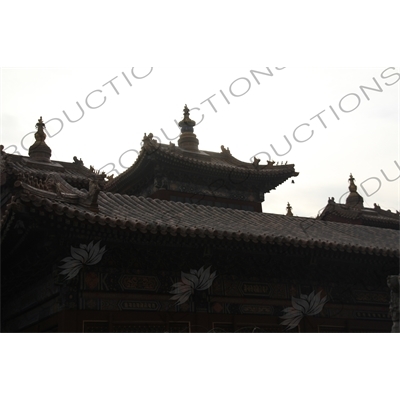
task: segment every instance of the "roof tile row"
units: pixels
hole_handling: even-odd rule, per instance
[[[373,254],[399,257],[399,231],[372,227],[323,221],[313,219],[261,213],[175,202],[103,192],[100,192],[98,199],[99,212],[93,212],[81,205],[64,203],[61,199],[53,199],[39,196],[37,191],[33,192],[25,189],[20,195],[23,202],[29,202],[38,207],[44,207],[47,211],[95,224],[106,225],[112,227],[155,234],[223,239],[259,243],[268,243],[282,245],[329,249],[349,252]],[[17,199],[8,207],[16,207]]]

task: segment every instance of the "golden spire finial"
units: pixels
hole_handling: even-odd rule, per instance
[[[45,143],[46,135],[44,131],[45,125],[41,116],[36,125],[37,131],[35,134],[35,142],[29,149],[29,156],[33,159],[37,161],[44,162],[50,162],[51,154],[51,150],[47,144]]]
[[[46,137],[46,135],[44,131],[45,125],[43,122],[43,120],[41,116],[37,124],[34,126],[37,128],[37,132],[35,133],[35,137],[36,141],[45,141]]]
[[[353,176],[351,172],[349,180],[350,184],[349,189],[351,193],[356,193],[357,191],[357,187],[354,182],[355,182],[355,178]]]
[[[181,127],[181,133],[180,138],[178,142],[179,147],[184,150],[198,152],[199,141],[194,133],[194,127],[196,124],[196,122],[190,119],[190,111],[186,104],[185,106],[184,111],[184,119],[179,123],[179,127]]]
[[[349,189],[350,193],[346,200],[346,206],[352,209],[361,209],[364,207],[363,202],[363,197],[359,195],[357,191],[357,187],[354,182],[355,182],[355,179],[352,174],[350,174],[349,183],[350,181]]]
[[[184,119],[179,123],[179,127],[181,127],[181,132],[183,133],[188,132],[193,133],[194,131],[194,127],[196,124],[196,122],[190,119],[190,111],[186,104],[184,110]]]

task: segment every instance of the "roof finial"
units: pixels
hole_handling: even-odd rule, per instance
[[[288,201],[287,208],[287,214],[285,215],[290,216],[294,216],[292,212],[292,208],[293,209]]]
[[[187,108],[187,104],[186,103],[183,112],[184,110],[185,121],[188,117],[189,119],[190,113],[190,111],[188,107]]]
[[[193,133],[194,131],[194,129],[193,129],[196,124],[196,122],[190,119],[190,111],[186,104],[184,110],[184,119],[179,123],[179,127],[181,127],[181,132],[183,133],[188,132]]]
[[[44,162],[50,162],[51,154],[52,154],[51,150],[47,144],[45,143],[46,135],[44,131],[45,125],[41,116],[36,125],[37,131],[35,134],[35,142],[29,149],[29,156],[33,159],[37,161]]]
[[[36,141],[45,141],[46,137],[46,135],[44,131],[45,125],[43,122],[43,120],[41,116],[37,124],[34,126],[37,128],[37,132],[35,133],[35,137]]]
[[[349,180],[350,184],[349,189],[351,193],[356,193],[357,191],[357,187],[354,182],[355,180],[352,174],[351,172]]]
[[[181,135],[178,144],[180,148],[185,150],[190,151],[198,152],[199,150],[198,145],[199,147],[199,142],[194,132],[194,127],[196,124],[196,122],[190,119],[190,111],[186,104],[184,110],[184,119],[179,123],[179,127],[181,127]]]
[[[355,179],[352,174],[350,174],[349,183],[350,181],[349,189],[350,193],[346,200],[346,206],[352,209],[362,209],[364,205],[363,202],[363,197],[359,195],[357,191],[357,187],[354,182],[355,182]]]

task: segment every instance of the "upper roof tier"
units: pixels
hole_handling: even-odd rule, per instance
[[[191,195],[211,196],[246,201],[262,202],[264,193],[268,192],[292,177],[299,176],[293,165],[278,165],[274,162],[268,161],[266,165],[261,165],[259,159],[255,158],[253,163],[242,162],[233,156],[228,148],[221,146],[221,153],[199,150],[199,142],[193,131],[196,123],[190,119],[190,114],[187,105],[184,110],[184,118],[179,124],[181,132],[177,147],[174,143],[162,144],[155,140],[153,134],[145,135],[141,151],[135,163],[123,173],[106,184],[105,190],[132,195],[141,195],[147,197],[158,197],[154,194],[161,190],[185,193]],[[243,193],[247,192],[247,198]]]

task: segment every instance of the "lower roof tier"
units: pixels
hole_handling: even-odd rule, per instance
[[[69,218],[93,224],[106,225],[113,228],[153,234],[220,239],[301,247],[316,248],[345,252],[381,255],[395,257],[399,257],[399,232],[395,230],[323,221],[314,219],[253,212],[169,201],[110,193],[102,191],[97,196],[97,212],[81,203],[71,203],[71,196],[63,198],[63,194],[50,196],[48,192],[34,188],[24,184],[8,206],[5,214],[2,219],[2,233],[6,232],[13,211],[20,212],[24,208],[26,213],[34,209],[40,209],[35,215],[45,212],[57,216],[64,215]]]

